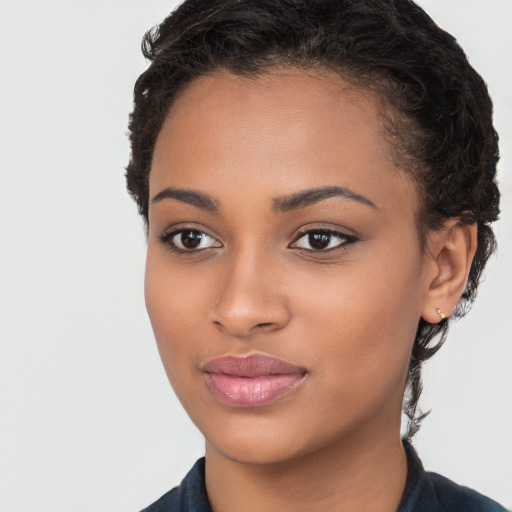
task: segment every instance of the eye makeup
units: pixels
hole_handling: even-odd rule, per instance
[[[187,253],[203,251],[212,248],[219,248],[223,246],[217,239],[200,229],[193,227],[185,227],[169,231],[158,237],[159,242],[167,246],[168,249],[177,253]]]
[[[302,231],[289,246],[291,248],[304,250],[314,252],[326,252],[344,248],[347,245],[358,241],[357,237],[332,229],[319,228],[315,229],[310,229],[306,231]]]
[[[310,227],[301,229],[298,233],[293,236],[293,241],[286,246],[290,249],[304,251],[310,253],[328,253],[345,249],[350,245],[360,240],[356,235],[346,233],[340,230],[322,226],[314,227]],[[211,235],[205,230],[195,226],[185,226],[172,228],[158,237],[159,242],[165,245],[169,250],[178,254],[188,254],[201,252],[210,249],[222,248],[223,244],[218,239]]]

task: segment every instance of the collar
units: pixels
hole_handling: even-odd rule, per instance
[[[440,509],[433,487],[429,485],[427,475],[417,454],[410,442],[404,440],[403,445],[406,452],[408,464],[408,472],[405,490],[397,512],[419,512],[423,511],[436,512]],[[178,488],[179,494],[180,510],[187,512],[212,512],[208,500],[205,483],[205,457],[197,461]]]
[[[403,440],[403,445],[406,452],[408,464],[408,471],[405,489],[397,512],[508,512],[503,506],[471,489],[460,486],[449,480],[435,473],[425,472],[421,462],[410,442]],[[142,512],[212,512],[208,500],[205,483],[205,458],[200,458],[179,486],[171,490]]]

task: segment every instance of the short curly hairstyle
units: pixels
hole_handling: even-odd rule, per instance
[[[244,76],[256,76],[282,66],[333,72],[355,85],[378,92],[386,106],[382,115],[384,131],[396,152],[401,168],[414,179],[420,198],[420,210],[417,214],[418,231],[423,244],[430,229],[438,229],[446,219],[456,218],[465,224],[478,224],[478,243],[467,285],[454,316],[464,315],[474,298],[483,269],[496,244],[490,225],[499,215],[499,193],[496,183],[496,168],[498,160],[498,138],[492,123],[492,103],[484,81],[472,67],[454,37],[439,28],[427,14],[411,0],[186,0],[159,25],[146,33],[142,45],[143,55],[152,62],[137,80],[134,92],[134,110],[130,117],[131,156],[127,169],[127,186],[147,224],[148,220],[148,184],[154,146],[170,107],[178,92],[196,78],[220,69]],[[422,390],[421,365],[436,353],[446,337],[449,321],[432,324],[420,319],[410,361],[404,407],[408,420],[407,438],[415,434],[425,414],[418,410],[418,401]]]

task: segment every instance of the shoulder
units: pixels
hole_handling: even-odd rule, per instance
[[[450,512],[507,512],[505,508],[498,503],[472,489],[457,484],[445,477],[436,473],[430,472],[426,472],[426,480],[436,496],[440,506],[440,510]]]
[[[172,512],[180,510],[180,490],[179,485],[165,494],[151,505],[141,511],[142,512]]]
[[[445,477],[433,472],[426,472],[417,454],[410,441],[404,440],[403,445],[407,455],[408,465],[408,473],[406,485],[399,512],[508,512],[505,508],[496,502],[472,489],[457,484]]]
[[[196,463],[183,480],[180,485],[172,489],[148,507],[140,512],[212,512],[207,498],[204,475],[204,458],[200,458]]]

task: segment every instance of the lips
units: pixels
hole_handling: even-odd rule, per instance
[[[218,400],[224,404],[236,407],[256,407],[268,404],[297,388],[303,381],[307,373],[305,368],[289,364],[282,360],[258,354],[247,356],[225,356],[208,361],[202,368],[209,389]]]

